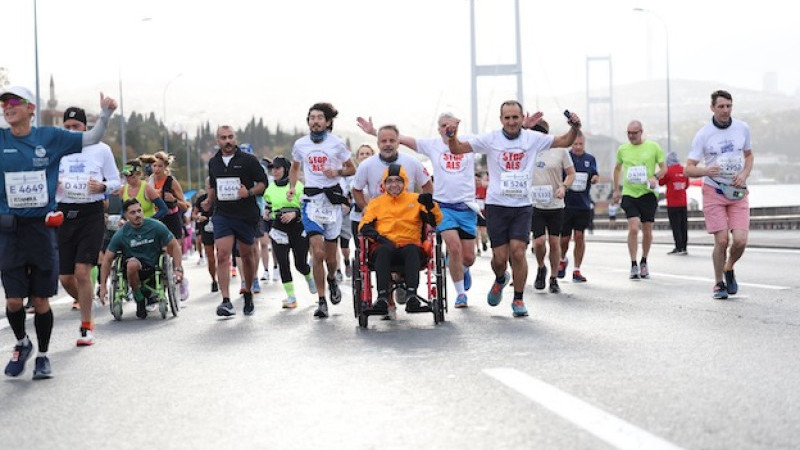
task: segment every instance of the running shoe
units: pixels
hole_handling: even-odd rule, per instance
[[[136,316],[140,319],[145,319],[147,316],[146,301],[147,300],[144,299],[140,300],[136,300]]]
[[[307,279],[307,281],[310,293],[312,294],[316,294],[318,291],[314,280],[313,277],[311,277]]]
[[[524,301],[520,299],[512,301],[512,311],[514,317],[523,317],[528,316],[528,312],[526,307]]]
[[[682,256],[684,256],[688,255],[688,253],[686,249],[682,249],[684,250],[681,250],[678,254]]]
[[[580,270],[574,270],[573,273],[573,279],[572,277],[573,282],[578,283],[583,283],[587,281],[587,279],[581,274]]]
[[[157,310],[159,305],[160,300],[158,298],[155,293],[151,292],[148,296],[146,302],[146,311],[149,312],[153,312]]]
[[[254,278],[252,285],[252,290],[251,288],[252,293],[259,293],[261,292],[261,288],[258,279]]]
[[[397,316],[396,307],[395,305],[391,305],[388,309],[388,313],[382,318],[382,320],[391,321],[396,320]]]
[[[328,308],[327,303],[325,300],[321,300],[318,304],[318,308],[314,311],[314,316],[318,318],[327,318],[328,316]]]
[[[240,284],[240,289],[239,293],[240,295],[244,294],[247,290],[246,289],[245,282],[243,279]]]
[[[728,299],[728,290],[724,282],[720,281],[714,286],[713,291],[713,299]]]
[[[340,269],[337,268],[336,274],[335,275],[335,279],[337,283],[341,283],[342,282],[344,278],[343,274]]]
[[[466,267],[464,273],[464,280],[463,278],[464,285],[464,289],[468,291],[471,287],[472,283],[472,278],[470,272],[469,267]]]
[[[556,294],[561,292],[560,288],[558,284],[557,278],[553,277],[551,277],[549,281],[549,291],[550,293],[554,293]]]
[[[734,270],[732,269],[724,272],[725,283],[727,288],[727,293],[733,295],[738,292],[738,284],[735,277]]]
[[[33,345],[29,338],[26,345],[19,344],[15,345],[12,353],[12,357],[5,368],[5,375],[12,377],[16,377],[23,373],[25,368],[25,364],[32,354],[33,350]]]
[[[352,264],[345,266],[345,275],[348,279],[352,279],[352,272],[353,274],[352,268]]]
[[[638,265],[632,265],[630,271],[630,277],[628,277],[632,280],[639,280],[640,278],[640,274]]]
[[[482,249],[485,253],[487,250],[487,243],[486,241],[482,241]]]
[[[75,344],[80,347],[83,346],[89,346],[95,344],[95,338],[91,329],[87,329],[82,327],[80,329],[80,336]]]
[[[296,297],[294,296],[289,296],[288,298],[283,301],[282,307],[286,309],[293,309],[297,307]]]
[[[396,289],[394,292],[396,304],[405,304],[407,300],[407,298],[406,291],[403,289]]]
[[[49,360],[46,356],[40,356],[35,359],[35,366],[33,374],[33,380],[47,379],[52,378],[52,373],[51,366]]]
[[[218,283],[217,281],[213,281],[211,285],[211,292],[218,292],[219,288]]]
[[[537,268],[537,275],[535,279],[534,285],[535,289],[540,290],[544,289],[546,280],[547,270],[548,269],[544,266]]]
[[[216,312],[217,316],[226,317],[232,316],[236,314],[235,310],[232,304],[229,300],[224,299],[218,306]]]
[[[459,294],[456,299],[454,306],[456,308],[464,308],[468,307],[468,302],[467,295],[465,294]]]
[[[493,283],[487,296],[487,301],[490,306],[495,306],[499,305],[502,299],[502,291],[509,282],[511,278],[511,274],[507,272],[503,274],[503,279],[502,283],[497,284],[497,280]]]
[[[679,249],[675,248],[674,249],[666,254],[671,255],[678,255],[682,252]]]
[[[268,270],[265,270],[262,274],[260,278],[261,281],[267,281],[270,279],[269,272]]]
[[[272,281],[275,282],[280,281],[281,279],[279,270],[277,266],[274,266],[272,270]]]
[[[249,292],[245,292],[243,295],[244,299],[244,303],[243,314],[247,316],[253,315],[254,311],[254,305],[252,295],[253,294]]]
[[[567,259],[561,260],[559,263],[558,267],[557,278],[561,279],[565,278],[566,270],[568,263],[568,257]]]
[[[342,296],[341,291],[338,286],[337,280],[332,280],[328,279],[328,284],[331,301],[333,305],[340,303]]]
[[[640,262],[640,278],[643,279],[649,279],[650,277],[648,265],[646,262],[642,262],[641,264]]]
[[[370,310],[376,315],[385,315],[389,314],[389,310],[388,303],[387,299],[382,298],[378,298],[373,304]]]

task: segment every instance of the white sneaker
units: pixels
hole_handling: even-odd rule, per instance
[[[281,280],[281,279],[278,267],[274,267],[272,270],[272,280],[273,282],[277,282]]]
[[[78,346],[89,346],[95,344],[95,338],[91,329],[80,328],[80,336],[75,344]]]

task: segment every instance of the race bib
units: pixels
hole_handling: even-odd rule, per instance
[[[283,231],[275,229],[274,227],[270,230],[269,235],[273,242],[279,245],[285,245],[289,244],[289,237],[287,233]]]
[[[216,196],[219,201],[232,201],[239,200],[239,196],[238,191],[241,184],[239,177],[226,177],[222,178],[217,178],[217,185]]]
[[[633,166],[628,168],[627,175],[627,179],[630,184],[635,184],[642,185],[647,184],[648,180],[647,174],[647,170],[646,166]]]
[[[336,213],[335,206],[325,201],[312,201],[307,204],[306,212],[312,221],[322,225],[336,222]]]
[[[89,174],[72,174],[70,175],[62,175],[61,180],[61,184],[64,196],[68,199],[80,202],[86,202],[90,200],[90,196],[88,183],[90,179]]]
[[[204,224],[203,230],[208,233],[213,233],[214,229],[213,222],[209,219],[205,225]]]
[[[719,176],[723,178],[732,179],[740,173],[743,169],[743,159],[737,155],[730,155],[732,156],[721,157],[718,159],[719,169]]]
[[[9,208],[34,208],[45,207],[49,202],[49,197],[47,186],[46,174],[44,170],[39,171],[11,172],[5,173],[5,182],[6,194]]]
[[[529,187],[529,174],[524,172],[503,172],[501,175],[501,191],[503,195],[511,197],[524,197],[528,195]]]
[[[107,229],[111,231],[115,231],[119,229],[120,224],[119,223],[121,219],[121,215],[117,214],[110,214],[107,218],[106,225]]]
[[[569,188],[572,191],[576,191],[581,192],[586,190],[588,179],[588,172],[576,172],[575,177],[573,182]]]
[[[537,185],[532,187],[531,192],[532,201],[536,204],[551,204],[553,197],[553,187],[550,185]]]
[[[673,182],[673,189],[677,191],[681,191],[686,189],[686,183],[682,181],[677,181]]]

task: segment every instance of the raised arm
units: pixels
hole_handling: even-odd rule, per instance
[[[445,133],[448,137],[448,146],[452,154],[461,154],[473,152],[472,146],[467,142],[458,140],[457,136],[458,128],[460,121],[455,119],[448,119],[448,122],[445,127]]]
[[[373,136],[377,136],[377,131],[375,128],[371,117],[365,119],[362,117],[357,117],[357,125],[366,133]],[[410,136],[400,135],[398,138],[398,142],[403,145],[415,151],[417,151],[416,139]]]
[[[108,125],[108,122],[113,112],[117,107],[116,101],[112,98],[104,96],[102,92],[100,93],[101,113],[97,122],[93,128],[82,135],[82,146],[84,147],[95,144],[100,142]]]
[[[566,148],[571,146],[577,136],[578,131],[581,129],[581,124],[580,119],[575,113],[571,113],[570,117],[567,122],[571,126],[568,132],[560,136],[555,137],[553,142],[552,147],[559,148]]]

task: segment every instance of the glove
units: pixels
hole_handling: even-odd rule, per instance
[[[49,227],[58,227],[62,225],[64,220],[64,215],[62,211],[50,211],[45,217],[45,225]]]
[[[362,236],[369,239],[376,240],[379,236],[378,232],[377,231],[371,224],[368,224],[363,227],[362,226],[361,232]]]
[[[429,211],[433,209],[434,205],[433,201],[432,194],[428,193],[423,193],[418,195],[418,202],[422,205]]]

